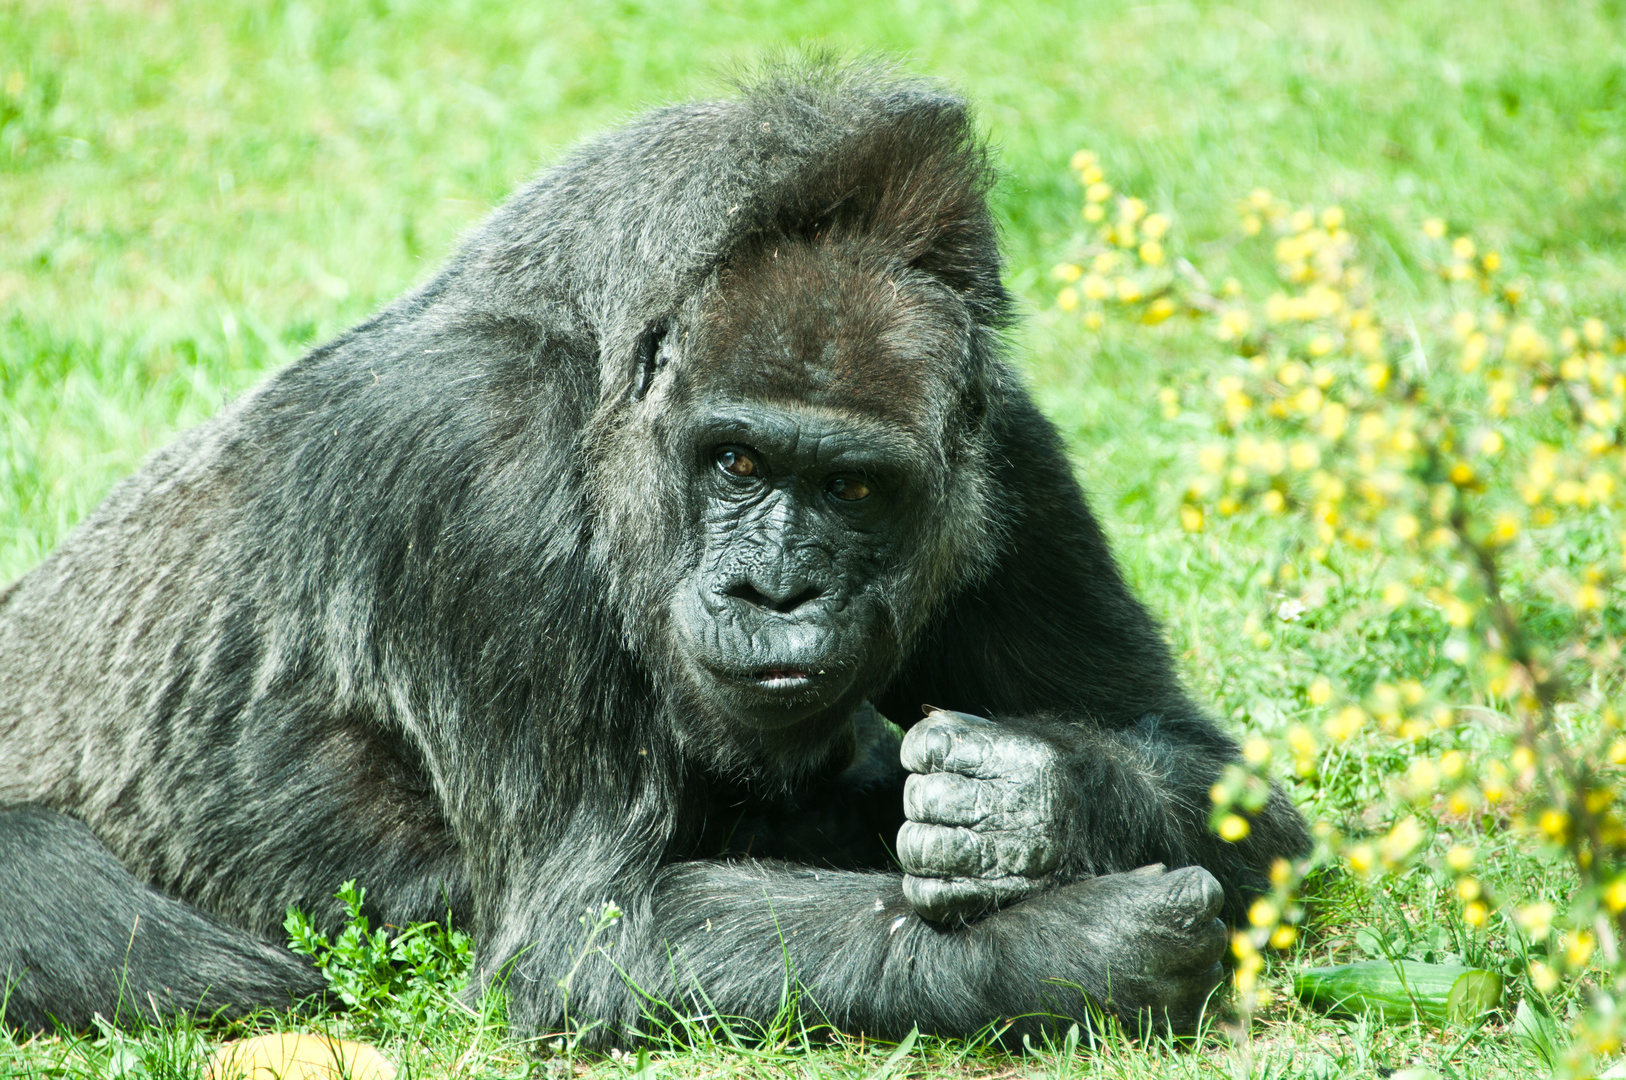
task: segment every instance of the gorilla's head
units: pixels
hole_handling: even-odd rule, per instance
[[[615,440],[648,466],[625,496],[607,553],[643,584],[640,597],[628,597],[629,635],[715,751],[747,750],[760,768],[763,750],[793,750],[790,760],[837,734],[860,701],[883,686],[935,605],[975,575],[989,553],[997,521],[983,445],[998,377],[965,303],[946,282],[862,237],[817,234],[777,237],[736,253],[693,298],[644,340]],[[662,509],[658,525],[647,511],[655,503]]]

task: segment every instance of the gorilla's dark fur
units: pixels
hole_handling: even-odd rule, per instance
[[[958,1034],[1025,1013],[1086,1014],[1082,997],[1189,1026],[1218,978],[1225,931],[1278,858],[1306,850],[1304,824],[1278,791],[1238,845],[1209,832],[1209,787],[1237,750],[1181,691],[1157,626],[1125,586],[1052,431],[999,355],[1010,308],[985,198],[990,172],[963,102],[928,85],[845,68],[777,75],[730,100],[663,108],[587,144],[496,211],[432,281],[274,377],[151,459],[35,570],[0,595],[0,977],[12,982],[5,1022],[21,1029],[166,1009],[280,1005],[322,987],[311,966],[276,944],[290,903],[333,926],[339,883],[359,878],[376,917],[395,924],[450,915],[475,935],[483,978],[506,977],[516,1030],[549,1032],[564,1022],[559,980],[583,945],[582,917],[615,900],[626,915],[575,974],[568,1005],[604,1042],[636,1039],[644,1003],[762,1021],[776,1014],[788,977],[816,1018],[886,1037],[920,1028]],[[935,708],[900,745],[875,711],[906,724]]]

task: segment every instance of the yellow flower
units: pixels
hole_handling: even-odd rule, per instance
[[[1095,152],[1085,149],[1078,149],[1070,160],[1070,167],[1075,171],[1082,172],[1087,168],[1098,163],[1098,156]]]
[[[1329,334],[1320,334],[1311,339],[1307,346],[1307,350],[1312,357],[1323,357],[1332,352],[1335,346],[1335,340]]]
[[[1558,973],[1541,960],[1531,960],[1528,970],[1532,982],[1541,993],[1550,994],[1555,991],[1559,983]]]
[[[1181,524],[1185,531],[1195,533],[1202,531],[1204,524],[1204,514],[1200,508],[1185,503],[1180,509]]]
[[[1556,840],[1562,840],[1567,831],[1569,824],[1569,815],[1562,810],[1555,808],[1549,808],[1541,814],[1539,821],[1539,828],[1550,837]]]
[[[1553,920],[1556,913],[1553,903],[1542,901],[1524,906],[1516,913],[1516,920],[1529,937],[1537,941],[1543,940],[1551,933]]]
[[[1112,186],[1102,181],[1097,181],[1089,185],[1086,191],[1086,199],[1091,203],[1101,203],[1110,198],[1113,193]]]
[[[1596,585],[1588,583],[1580,586],[1576,589],[1574,600],[1574,607],[1580,611],[1593,611],[1601,608],[1603,601],[1603,595]]]
[[[1065,311],[1073,311],[1078,305],[1079,299],[1077,290],[1069,286],[1063,288],[1057,293],[1056,302],[1058,307]]]
[[[1104,300],[1113,295],[1113,288],[1110,282],[1098,273],[1091,273],[1083,278],[1080,285],[1085,298],[1094,301]]]
[[[1085,205],[1082,212],[1084,219],[1091,223],[1099,223],[1105,218],[1105,210],[1101,204],[1092,202]]]
[[[1381,361],[1376,361],[1367,365],[1363,372],[1363,376],[1368,384],[1373,390],[1381,392],[1389,383],[1391,374],[1389,366]]]
[[[1251,925],[1257,927],[1275,926],[1280,921],[1280,910],[1269,898],[1261,897],[1254,901],[1248,912],[1248,920]]]
[[[1329,679],[1324,676],[1319,676],[1311,682],[1306,692],[1307,699],[1311,705],[1318,707],[1324,706],[1329,703],[1333,695],[1332,686]]]
[[[1457,882],[1456,890],[1459,897],[1465,901],[1477,900],[1481,895],[1482,889],[1480,884],[1475,878],[1465,877]]]
[[[1104,319],[1099,311],[1089,311],[1084,317],[1083,321],[1085,328],[1092,330],[1100,330],[1104,324]]]
[[[1606,331],[1605,324],[1598,318],[1588,318],[1583,322],[1581,334],[1584,340],[1594,348],[1600,347],[1603,343]]]
[[[1161,265],[1165,259],[1164,249],[1157,240],[1148,240],[1141,244],[1138,253],[1142,261],[1151,266]]]
[[[1375,860],[1375,852],[1370,844],[1359,844],[1349,849],[1345,854],[1347,860],[1354,871],[1363,876],[1367,875],[1373,867]]]
[[[1461,844],[1451,847],[1446,857],[1447,863],[1456,873],[1465,873],[1472,865],[1474,861],[1474,850]]]
[[[1227,461],[1228,450],[1223,443],[1212,443],[1204,446],[1198,451],[1198,465],[1204,472],[1216,475],[1223,470]]]
[[[1321,215],[1321,225],[1330,232],[1338,230],[1345,223],[1345,215],[1343,210],[1335,205],[1324,209]]]
[[[1063,262],[1056,265],[1052,270],[1052,277],[1065,283],[1071,283],[1076,281],[1083,275],[1083,269],[1076,264]]]
[[[1425,235],[1431,239],[1442,239],[1446,232],[1446,225],[1444,221],[1438,218],[1428,218],[1422,224],[1422,229]]]
[[[1605,905],[1612,914],[1617,914],[1626,909],[1626,877],[1615,879],[1604,891],[1603,898]]]
[[[1488,917],[1488,908],[1483,902],[1474,901],[1465,905],[1463,916],[1465,923],[1471,927],[1478,928],[1484,925]]]
[[[1272,514],[1279,514],[1285,509],[1285,498],[1281,492],[1274,489],[1265,492],[1261,498],[1260,505],[1265,512]]]
[[[1233,813],[1225,816],[1221,821],[1218,828],[1219,836],[1228,842],[1235,843],[1244,839],[1249,835],[1251,828],[1248,822],[1241,816]]]
[[[1401,541],[1407,543],[1414,541],[1420,532],[1420,524],[1417,518],[1409,513],[1402,513],[1395,517],[1393,527],[1394,534]]]
[[[1392,609],[1398,608],[1406,602],[1411,592],[1402,582],[1390,582],[1383,587],[1382,600],[1385,605]]]
[[[1164,321],[1171,317],[1177,310],[1175,302],[1169,296],[1161,296],[1148,305],[1141,315],[1141,321],[1148,325],[1155,325]]]
[[[1142,286],[1132,278],[1120,276],[1114,280],[1114,286],[1118,300],[1124,303],[1132,303],[1142,298],[1143,294]]]
[[[1244,759],[1255,766],[1262,765],[1269,761],[1272,753],[1269,743],[1261,737],[1254,736],[1245,741],[1242,751]]]
[[[1565,959],[1568,966],[1574,971],[1583,968],[1590,959],[1594,949],[1594,937],[1587,931],[1583,930],[1577,932],[1574,936],[1565,942]]]
[[[1500,269],[1502,262],[1501,257],[1498,253],[1491,251],[1484,254],[1481,259],[1481,264],[1484,270],[1488,273],[1494,273]]]
[[[1296,928],[1290,925],[1282,924],[1273,931],[1269,940],[1271,946],[1279,950],[1284,950],[1288,948],[1296,941],[1297,933]]]
[[[1408,816],[1394,826],[1381,842],[1381,849],[1385,862],[1392,864],[1402,862],[1422,841],[1423,837],[1421,828],[1415,816]]]
[[[1487,456],[1493,456],[1499,453],[1505,445],[1502,435],[1498,431],[1492,430],[1486,432],[1480,440],[1480,452]]]
[[[1327,720],[1323,727],[1324,733],[1336,742],[1345,742],[1356,734],[1365,723],[1366,714],[1359,706],[1349,705]]]
[[[1141,232],[1151,240],[1159,240],[1167,234],[1171,223],[1169,218],[1165,215],[1160,213],[1154,213],[1147,216],[1141,224]]]
[[[1472,239],[1466,236],[1460,236],[1452,242],[1452,255],[1459,260],[1468,260],[1473,258],[1476,251],[1475,245]]]
[[[1460,750],[1452,750],[1442,755],[1440,763],[1441,771],[1447,778],[1455,779],[1463,773],[1466,763],[1466,758]]]

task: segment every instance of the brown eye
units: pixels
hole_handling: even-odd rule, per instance
[[[737,477],[751,477],[757,474],[757,467],[753,459],[740,449],[734,448],[725,448],[718,451],[716,457],[717,464],[723,471]]]
[[[859,501],[869,496],[871,492],[870,488],[864,481],[854,478],[840,478],[833,481],[829,486],[829,491],[831,495],[838,499],[851,502]]]

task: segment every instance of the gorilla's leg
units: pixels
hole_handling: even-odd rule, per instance
[[[898,855],[907,872],[905,891],[920,914],[939,921],[970,917],[1058,885],[1153,864],[1205,867],[1224,889],[1225,920],[1240,923],[1251,897],[1269,891],[1274,860],[1306,855],[1312,844],[1303,822],[1283,791],[1273,784],[1263,807],[1249,815],[1249,834],[1235,843],[1222,839],[1210,828],[1211,790],[1228,763],[1240,759],[1236,746],[1206,720],[1149,717],[1120,730],[1057,720],[1014,719],[995,722],[962,713],[937,712],[913,727],[903,742],[902,761],[914,773],[904,790],[907,822],[899,834]]]
[[[222,925],[197,910],[148,889],[120,865],[82,822],[43,807],[0,807],[0,998],[6,998],[3,1025],[25,1031],[88,1027],[94,1014],[126,1022],[187,1009],[207,1014],[224,1005],[235,1015],[263,1006],[287,1007],[292,1001],[320,992],[325,983],[313,966],[295,954]]]

